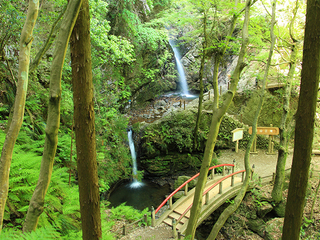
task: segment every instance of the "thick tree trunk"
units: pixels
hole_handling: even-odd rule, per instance
[[[270,34],[271,38],[271,44],[269,52],[269,55],[264,75],[261,92],[260,100],[253,120],[252,129],[253,131],[247,146],[245,155],[244,159],[246,174],[245,180],[238,194],[235,199],[233,204],[229,205],[222,213],[214,225],[212,230],[208,238],[209,239],[215,239],[217,236],[220,230],[226,221],[233,212],[235,212],[241,203],[247,191],[251,177],[250,157],[250,153],[253,142],[256,136],[257,130],[257,125],[259,117],[261,111],[265,96],[267,78],[270,66],[274,48],[275,40],[275,36],[273,31],[275,22],[276,0],[273,2],[272,13],[272,18]],[[250,8],[250,3],[248,3],[245,13],[245,17],[243,31],[243,39],[248,39],[249,12]]]
[[[91,61],[90,21],[89,8],[89,0],[84,0],[75,26],[72,34],[71,45],[72,74],[74,110],[74,122],[76,138],[77,160],[78,179],[80,199],[80,207],[82,227],[83,240],[91,240],[100,239],[102,235],[101,230],[100,204],[98,178],[97,170],[96,153],[95,120],[94,109]]]
[[[61,81],[62,69],[68,44],[72,30],[80,8],[81,0],[71,0],[68,5],[65,16],[63,20],[55,48],[51,70],[50,81],[50,93],[49,99],[47,123],[45,131],[46,132],[45,143],[41,164],[38,182],[30,202],[25,222],[22,230],[28,232],[35,230],[38,223],[39,217],[43,211],[44,200],[51,178],[53,166],[58,140],[58,132],[60,120]]]
[[[314,128],[314,123],[316,108],[319,83],[320,48],[320,18],[319,9],[320,5],[318,0],[307,0],[307,6],[306,23],[305,30],[303,56],[303,62],[301,76],[300,94],[296,119],[294,150],[293,160],[287,201],[284,222],[282,240],[298,240],[300,232],[303,211],[306,193],[311,158],[313,138]]]
[[[282,194],[284,179],[285,181],[285,169],[286,161],[288,153],[288,142],[290,138],[290,134],[291,130],[290,129],[289,124],[287,124],[288,114],[290,110],[290,103],[292,84],[296,66],[297,54],[298,42],[294,38],[292,34],[293,32],[293,27],[297,12],[298,8],[298,0],[296,2],[296,6],[294,11],[294,15],[291,21],[289,30],[291,38],[293,42],[291,48],[290,63],[290,67],[288,75],[286,81],[285,91],[283,99],[284,100],[282,112],[282,117],[280,125],[280,141],[279,143],[280,147],[278,151],[278,156],[276,170],[275,181],[271,196],[276,203],[282,202]]]
[[[37,19],[39,8],[39,1],[35,0],[29,1],[27,16],[25,23],[21,33],[20,43],[19,58],[19,63],[18,80],[16,96],[14,106],[14,110],[11,124],[7,133],[5,141],[2,149],[0,163],[0,233],[2,229],[3,219],[6,201],[8,193],[9,183],[9,177],[10,167],[12,159],[13,149],[19,132],[23,121],[25,104],[28,82],[28,78],[30,59],[30,51],[33,39],[33,30]]]
[[[212,120],[205,149],[204,155],[197,184],[195,190],[194,199],[186,232],[187,237],[191,237],[192,240],[194,237],[197,225],[198,219],[202,204],[202,196],[205,185],[207,180],[208,170],[210,166],[213,154],[214,149],[216,142],[222,118],[227,110],[231,103],[236,90],[237,85],[240,77],[240,74],[243,69],[245,65],[243,61],[246,51],[248,43],[248,38],[244,39],[242,44],[237,65],[232,76],[230,89],[227,93],[226,100],[220,108],[214,107]],[[234,15],[233,19],[231,24],[229,33],[232,34],[235,24],[238,15]],[[220,96],[215,94],[214,98],[216,103],[216,98]],[[251,1],[246,2],[250,5]]]

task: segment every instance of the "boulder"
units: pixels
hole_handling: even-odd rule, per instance
[[[179,176],[177,180],[175,181],[174,186],[175,189],[179,187],[181,185],[186,181],[190,179],[190,177],[188,176]],[[191,189],[195,187],[197,181],[196,180],[195,178],[193,181],[192,179],[192,181],[188,183],[188,189]],[[184,191],[184,188],[183,189]]]
[[[155,102],[154,105],[155,108],[161,108],[166,106],[166,102],[163,100],[162,100]]]
[[[282,230],[283,226],[284,218],[275,218],[271,220],[267,222],[266,221],[265,228],[265,239],[268,240],[276,240],[281,239],[282,234]]]
[[[264,237],[265,233],[265,221],[264,223],[263,219],[259,218],[257,219],[248,219],[247,223],[246,223],[249,229],[254,232],[258,234],[259,236]]]
[[[178,191],[173,197],[173,199],[177,200],[178,199],[179,199],[184,196],[184,191]]]
[[[273,210],[273,206],[269,203],[264,201],[258,209],[257,214],[260,218],[263,218],[265,215]]]

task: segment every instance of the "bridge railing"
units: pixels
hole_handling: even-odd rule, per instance
[[[184,187],[184,194],[187,195],[188,191],[188,183],[190,182],[199,176],[199,173],[197,173],[197,174],[193,176],[186,181],[182,184],[167,197],[159,206],[155,211],[152,211],[153,215],[155,215],[169,200],[169,208],[172,209],[172,197],[179,191]],[[211,175],[213,180],[214,176],[214,171],[216,168],[223,167],[222,175],[224,176],[225,174],[225,167],[229,166],[232,167],[232,171],[234,172],[234,164],[218,164],[220,165],[216,165],[209,168],[209,171],[212,171]]]
[[[209,192],[215,187],[219,184],[219,194],[222,194],[223,191],[222,182],[227,179],[231,177],[232,177],[231,184],[231,186],[234,186],[234,176],[240,173],[242,173],[242,177],[241,181],[243,182],[244,180],[244,176],[245,170],[239,170],[241,171],[234,172],[220,179],[208,188],[203,192],[202,196],[206,196],[205,199],[205,204],[206,206],[209,202]],[[176,220],[176,224],[178,224],[181,220],[188,212],[191,208],[193,204],[192,202],[186,209],[180,217]]]

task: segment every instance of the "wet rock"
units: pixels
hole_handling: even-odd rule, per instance
[[[177,108],[178,107],[180,107],[180,102],[176,102],[172,104],[173,106]]]
[[[154,107],[156,108],[165,107],[166,106],[166,102],[164,100],[160,100],[160,101],[155,102]]]
[[[265,239],[268,240],[276,240],[281,239],[282,231],[283,224],[284,218],[274,218],[266,223],[266,225],[265,232],[266,230]]]
[[[144,118],[148,119],[151,118],[151,115],[149,114],[143,114],[143,118]]]

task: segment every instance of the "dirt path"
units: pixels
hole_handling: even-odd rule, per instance
[[[277,154],[272,155],[268,155],[265,150],[259,149],[257,154],[250,154],[250,161],[251,167],[254,163],[255,168],[254,170],[259,176],[263,177],[272,175],[276,170]],[[238,154],[231,150],[223,150],[218,158],[220,163],[233,163],[233,159],[237,160],[236,161],[236,170],[240,170],[244,169],[244,158],[245,150],[240,149]],[[320,170],[320,155],[313,155],[310,169]],[[293,151],[289,151],[289,154],[287,158],[286,165],[286,169],[291,168],[293,155]]]

